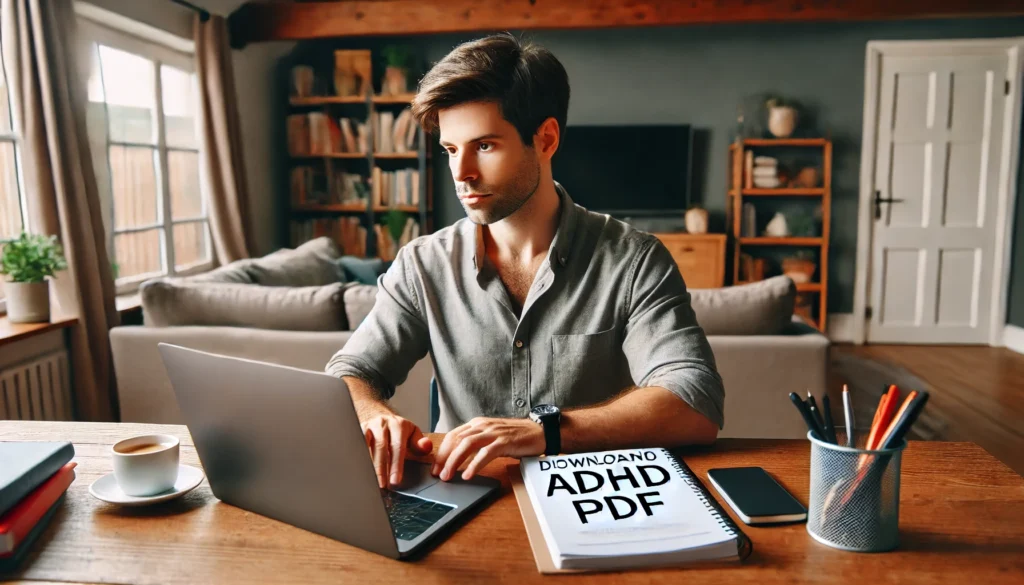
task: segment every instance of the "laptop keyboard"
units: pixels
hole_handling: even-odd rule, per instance
[[[397,539],[412,540],[419,536],[435,524],[450,511],[456,507],[389,490],[381,490],[383,500],[389,515],[394,535]]]

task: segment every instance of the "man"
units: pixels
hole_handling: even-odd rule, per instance
[[[565,130],[570,88],[564,68],[549,51],[502,34],[463,44],[437,63],[422,80],[411,109],[426,131],[438,133],[467,219],[403,246],[389,270],[380,279],[375,307],[326,369],[347,381],[382,488],[401,482],[406,453],[428,454],[433,445],[414,424],[394,413],[385,403],[418,360],[431,351],[440,390],[440,430],[447,430],[431,471],[447,482],[466,463],[462,478],[469,479],[494,457],[714,442],[723,421],[724,392],[709,344],[695,317],[683,280],[667,250],[656,238],[615,220],[577,207],[553,178],[551,161]],[[623,192],[624,199],[643,195]]]

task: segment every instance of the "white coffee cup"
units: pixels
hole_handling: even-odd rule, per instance
[[[179,440],[174,436],[162,434],[154,434],[134,437],[117,442],[111,448],[115,481],[125,494],[131,496],[152,496],[172,489],[177,479],[179,468]]]

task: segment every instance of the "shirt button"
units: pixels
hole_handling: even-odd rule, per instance
[[[559,260],[562,266],[565,266],[567,261],[566,257],[562,256]]]
[[[522,348],[524,344],[523,344],[522,340],[516,340],[515,343],[515,347],[518,348]]]
[[[516,399],[514,403],[516,407],[517,407],[521,408],[525,406],[525,402],[524,400],[520,398],[521,399]]]

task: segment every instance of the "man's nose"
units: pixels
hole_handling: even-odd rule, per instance
[[[473,156],[460,155],[451,159],[451,170],[453,177],[456,182],[466,182],[478,179],[478,170]]]

